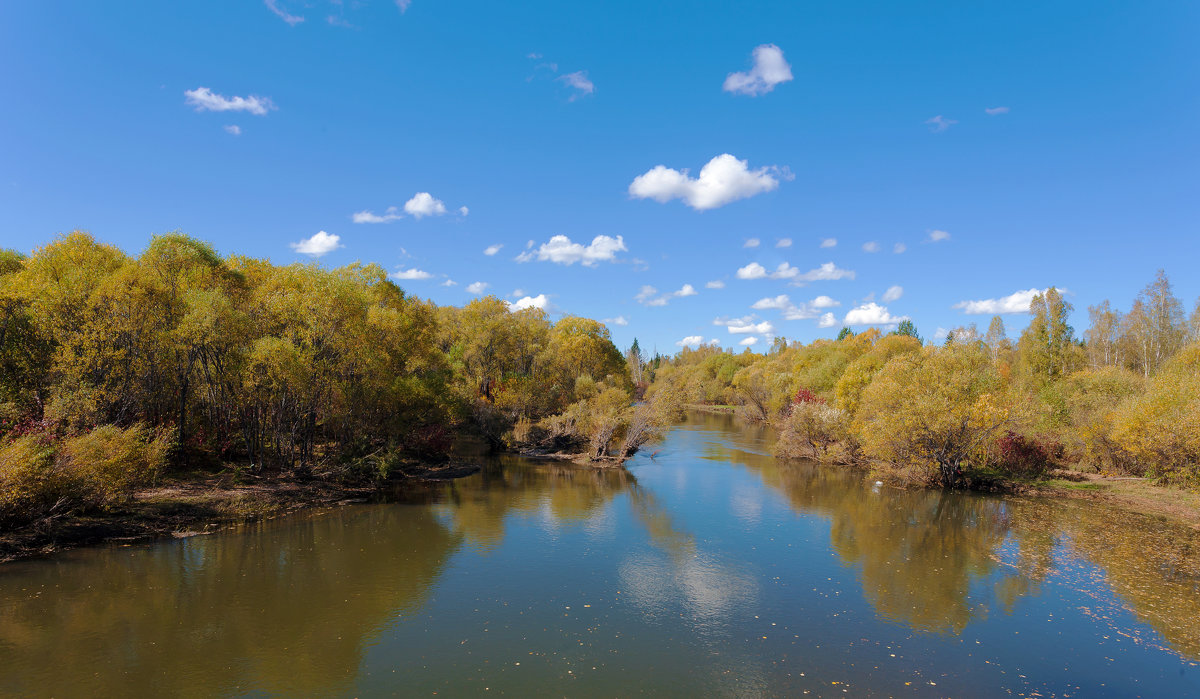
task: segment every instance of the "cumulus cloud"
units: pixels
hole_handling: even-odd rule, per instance
[[[853,326],[886,325],[896,324],[909,318],[905,316],[893,316],[886,307],[870,302],[859,306],[848,312],[844,320],[844,324]]]
[[[984,109],[985,113],[991,116],[1005,114],[1009,113],[1010,108],[1006,106],[997,106],[999,107],[987,108]]]
[[[457,210],[459,215],[465,217],[469,214],[469,207],[465,206],[460,206],[458,210]]]
[[[241,128],[237,125],[227,125],[222,128],[228,133],[235,136],[240,136],[242,132]]]
[[[265,116],[269,111],[277,109],[270,98],[255,96],[244,97],[236,96],[227,98],[212,91],[206,87],[199,87],[193,90],[185,91],[185,101],[197,111],[213,111],[217,112],[236,111],[242,111],[259,116]]]
[[[941,230],[934,230],[929,233],[928,242],[934,243],[948,240],[952,237],[948,232]]]
[[[446,207],[442,201],[435,198],[428,192],[418,192],[409,200],[404,205],[404,211],[418,219],[427,216],[437,216],[444,215],[447,211]]]
[[[623,316],[619,316],[612,318],[605,318],[602,322],[609,325],[623,326],[627,326],[630,322]]]
[[[852,271],[839,268],[831,262],[825,263],[816,268],[802,274],[799,269],[786,262],[781,263],[774,271],[768,272],[766,268],[757,262],[753,262],[738,269],[735,275],[740,279],[752,280],[765,278],[793,280],[793,284],[804,282],[829,280],[854,279],[856,274]]]
[[[787,248],[791,247],[793,243],[792,239],[788,238],[782,238],[777,241],[775,247],[778,248]]]
[[[398,208],[393,206],[386,209],[384,215],[378,215],[368,210],[357,212],[352,215],[352,221],[355,223],[364,223],[368,224],[387,223],[404,218],[403,214],[400,213]]]
[[[594,84],[587,76],[587,71],[577,71],[559,76],[556,80],[562,82],[577,91],[568,99],[572,101],[586,95],[590,95],[594,93]]]
[[[740,318],[717,317],[712,324],[726,327],[729,332],[733,334],[748,334],[752,333],[765,334],[769,334],[774,333],[775,327],[768,321],[759,321],[755,315],[751,315]]]
[[[949,119],[941,115],[938,115],[925,121],[924,123],[930,126],[930,130],[935,133],[942,132],[946,130],[956,123],[958,123],[957,120]]]
[[[790,66],[785,59],[782,50],[775,44],[763,44],[753,50],[754,66],[748,71],[730,73],[724,81],[723,89],[728,92],[753,96],[769,93],[775,86],[793,79]]]
[[[798,320],[817,318],[821,310],[841,305],[837,301],[826,295],[819,296],[808,302],[799,304],[793,303],[787,295],[779,295],[774,297],[763,298],[752,304],[751,308],[757,310],[764,310],[771,309],[781,311],[785,320]]]
[[[725,282],[721,280],[715,280],[705,283],[706,288],[713,289],[721,289],[725,288]]]
[[[529,249],[514,258],[519,262],[527,262],[532,260],[547,261],[568,266],[578,262],[584,266],[593,267],[599,262],[613,262],[617,253],[628,250],[623,241],[623,237],[619,235],[615,238],[605,235],[598,235],[587,245],[572,242],[566,235],[556,235],[536,249]]]
[[[403,15],[410,6],[412,0],[395,0],[396,5]]]
[[[833,312],[827,312],[821,316],[817,327],[824,328],[833,327],[838,324]]]
[[[1046,293],[1045,289],[1030,288],[1026,290],[1018,291],[1006,296],[998,298],[977,300],[967,300],[954,304],[953,308],[962,309],[965,314],[976,315],[985,314],[989,315],[1026,313],[1030,311],[1030,306],[1034,296]]]
[[[502,248],[504,244],[496,244],[488,246],[484,251],[485,256],[493,256],[499,252]]]
[[[336,249],[344,246],[340,244],[340,236],[333,234],[329,234],[324,231],[320,231],[312,236],[295,243],[291,243],[290,246],[296,252],[314,257],[320,257]]]
[[[518,311],[530,308],[536,308],[546,310],[549,305],[549,300],[545,294],[540,294],[536,296],[525,296],[514,302],[506,302],[510,311]]]
[[[743,246],[745,248],[755,248],[759,247],[761,243],[760,239],[756,238],[751,238],[746,240]]]
[[[294,26],[305,21],[304,17],[300,16],[292,15],[279,4],[278,0],[264,0],[265,6],[273,13],[290,26]]]
[[[904,253],[907,249],[906,245],[902,243],[896,243],[893,248],[893,252],[896,254],[900,254]]]
[[[803,274],[798,276],[798,280],[807,282],[816,281],[823,281],[847,279],[854,280],[856,275],[854,271],[839,268],[832,262],[827,262]]]
[[[726,153],[716,156],[704,165],[697,178],[690,177],[687,169],[680,171],[660,165],[635,178],[628,188],[631,197],[642,199],[652,199],[662,203],[678,198],[696,210],[708,210],[776,189],[780,182],[774,175],[781,171],[773,166],[750,170],[746,161]]]
[[[451,279],[447,279],[441,283],[441,286],[450,287],[457,286],[457,282]]]
[[[880,250],[880,246],[877,242],[871,241],[863,244],[862,248],[865,252],[872,253],[878,252]]]
[[[820,247],[823,248],[829,248],[836,247],[838,242],[836,238],[823,238]]]
[[[676,342],[676,346],[685,347],[696,348],[702,344],[704,344],[704,338],[700,335],[695,335],[691,336],[687,336]]]
[[[489,285],[488,283],[479,281],[477,281],[465,287],[467,292],[476,295],[482,295]]]
[[[749,336],[739,341],[738,345],[745,346],[750,346],[755,344],[758,342],[758,338],[754,336]]]
[[[397,271],[390,275],[392,279],[399,280],[424,280],[433,277],[431,273],[415,268],[411,268],[406,270],[402,269]]]
[[[788,308],[792,306],[788,295],[777,295],[779,296],[765,298],[758,300],[750,308],[759,310],[770,309],[776,309],[780,310]]]
[[[901,286],[895,285],[888,288],[884,293],[880,299],[885,303],[889,303],[897,300],[901,298],[904,290]]]
[[[658,296],[658,291],[655,287],[648,285],[642,286],[639,292],[634,299],[646,306],[658,307],[667,305],[670,299],[691,296],[698,294],[698,291],[690,284],[684,284],[679,290]]]

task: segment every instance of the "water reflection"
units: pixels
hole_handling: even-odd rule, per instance
[[[0,572],[0,694],[52,696],[117,696],[161,694],[164,681],[172,694],[202,696],[243,691],[249,686],[265,692],[297,695],[332,691],[352,680],[358,671],[364,644],[399,614],[419,607],[460,537],[439,524],[427,509],[362,507],[247,527],[236,535],[200,537],[164,545],[118,550],[82,550],[48,561],[18,563]]]
[[[796,512],[818,515],[830,521],[832,546],[845,563],[860,568],[863,593],[880,615],[919,630],[959,634],[971,621],[985,619],[990,606],[1011,615],[1022,598],[1039,594],[1048,576],[1095,598],[1102,607],[1107,583],[1127,609],[1162,635],[1172,650],[1190,659],[1200,658],[1200,532],[1172,522],[1090,502],[1024,498],[999,498],[957,493],[872,487],[861,472],[802,461],[778,461],[768,455],[771,433],[763,427],[739,427],[731,416],[689,415],[691,425],[735,438],[708,442],[703,458],[742,465],[756,472],[763,482],[782,493]],[[1066,564],[1079,559],[1097,567],[1101,579],[1067,577],[1080,572]],[[1113,612],[1089,610],[1101,619]]]
[[[934,673],[957,672],[960,685],[939,673],[937,689],[954,695],[997,694],[1031,688],[1007,685],[995,654],[985,664],[970,641],[988,630],[1005,639],[991,653],[1009,653],[1007,671],[1028,660],[1023,643],[1053,629],[1042,625],[1046,613],[1071,619],[1058,633],[1075,645],[1032,669],[1047,678],[1044,687],[1079,690],[1074,661],[1152,666],[1157,675],[1121,689],[1179,688],[1192,681],[1156,656],[1104,643],[1109,633],[1154,654],[1160,645],[1187,658],[1200,658],[1200,560],[1197,532],[1096,504],[875,488],[857,472],[770,457],[770,430],[741,426],[724,416],[694,416],[655,450],[659,459],[641,455],[628,471],[505,458],[489,461],[477,476],[395,494],[396,502],[303,515],[228,533],[151,546],[79,552],[0,568],[0,695],[210,694],[362,695],[405,692],[628,695],[631,681],[647,691],[680,694],[798,694],[831,690],[824,680],[860,678],[859,693],[902,694]],[[1091,688],[1099,693],[1121,693],[1111,672]],[[564,684],[594,671],[594,685]]]

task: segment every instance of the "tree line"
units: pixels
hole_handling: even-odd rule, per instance
[[[1089,309],[1090,327],[1079,337],[1069,322],[1072,306],[1053,286],[1032,299],[1031,321],[1014,342],[1007,335],[1002,318],[995,316],[983,334],[973,324],[950,331],[942,343],[923,342],[909,320],[886,335],[875,328],[857,334],[845,327],[835,340],[819,340],[806,345],[777,338],[768,354],[734,353],[711,347],[685,349],[658,368],[650,394],[667,385],[693,403],[734,404],[750,419],[768,421],[779,427],[778,454],[833,462],[871,464],[905,480],[947,485],[999,477],[1038,477],[1052,467],[1062,466],[1154,478],[1187,486],[1200,486],[1200,299],[1189,316],[1161,270],[1123,314],[1106,301]]]
[[[459,431],[477,432],[497,447],[544,442],[549,434],[544,420],[555,415],[555,435],[571,447],[591,442],[594,456],[608,454],[608,440],[621,436],[635,412],[629,364],[601,322],[569,316],[552,323],[540,308],[514,309],[501,299],[486,296],[461,307],[440,307],[407,294],[376,264],[356,264],[329,270],[314,264],[281,265],[239,255],[221,256],[208,244],[181,233],[156,236],[138,256],[129,255],[82,232],[72,232],[26,255],[0,251],[0,524],[109,505],[171,468],[215,468],[234,462],[256,472],[345,477],[383,477],[403,459],[442,459]],[[523,441],[512,436],[519,423]]]

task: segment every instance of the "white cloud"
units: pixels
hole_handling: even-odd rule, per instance
[[[769,334],[774,333],[775,327],[768,321],[757,321],[756,315],[750,315],[742,318],[733,318],[719,317],[713,320],[713,324],[726,327],[729,332],[733,334],[748,334],[752,333],[765,334]]]
[[[614,318],[607,318],[602,321],[606,324],[620,326],[627,326],[630,322],[623,316],[618,316]]]
[[[836,247],[838,242],[836,238],[823,238],[820,247],[823,248],[829,248]]]
[[[277,108],[269,98],[256,96],[227,98],[213,92],[208,87],[199,87],[193,90],[185,91],[185,102],[193,107],[198,111],[213,111],[217,112],[234,111],[244,111],[254,115],[265,116],[268,112]]]
[[[832,312],[827,312],[821,316],[817,327],[824,328],[834,327],[837,323],[837,320]]]
[[[369,224],[386,223],[404,218],[403,214],[399,213],[399,209],[395,206],[386,208],[384,215],[377,215],[368,210],[357,212],[352,215],[352,221],[355,223],[365,223]]]
[[[872,253],[878,252],[880,250],[880,246],[877,242],[871,241],[863,244],[862,248],[865,252]]]
[[[579,243],[573,243],[566,235],[556,235],[535,250],[528,250],[515,258],[519,262],[527,262],[534,259],[566,265],[571,265],[577,262],[590,267],[604,261],[614,261],[616,253],[628,250],[623,241],[623,237],[619,235],[615,238],[604,235],[596,236],[589,245],[585,246]]]
[[[269,10],[291,26],[294,26],[305,21],[304,17],[292,15],[279,5],[278,0],[264,0],[264,3]]]
[[[549,305],[549,301],[545,294],[540,294],[533,297],[525,296],[515,302],[507,302],[510,311],[519,311],[528,308],[536,308],[546,310]]]
[[[675,298],[691,296],[698,294],[698,291],[690,284],[684,284],[679,290],[658,296],[658,291],[655,287],[648,285],[643,285],[634,299],[646,306],[657,307],[666,306],[671,298]]]
[[[227,125],[222,128],[228,133],[235,136],[240,136],[242,132],[241,128],[237,125]]]
[[[730,73],[723,83],[723,89],[729,92],[754,96],[767,93],[773,90],[776,85],[794,79],[790,67],[784,58],[782,50],[774,44],[762,44],[753,50],[754,65],[750,71]]]
[[[751,263],[738,269],[736,273],[737,278],[742,279],[760,279],[768,276],[766,269],[760,264],[756,262]]]
[[[946,328],[939,326],[936,330],[933,336],[933,341],[940,342],[944,340],[948,337],[950,330]]]
[[[691,336],[687,336],[676,342],[676,345],[682,347],[688,347],[695,348],[704,343],[704,338],[700,335],[695,335]]]
[[[758,342],[758,338],[754,336],[749,336],[739,341],[738,345],[745,346],[750,346],[755,344]]]
[[[441,286],[446,287],[450,287],[457,286],[457,282],[451,279],[447,279],[441,283]]]
[[[759,247],[761,243],[760,239],[756,238],[751,238],[746,240],[743,246],[745,248],[755,248]]]
[[[948,240],[952,237],[948,232],[941,230],[934,230],[929,233],[928,242],[932,242],[934,243]]]
[[[706,288],[713,289],[721,289],[725,288],[725,282],[721,280],[715,280],[705,283]]]
[[[517,288],[509,295],[515,298],[518,297],[525,296],[526,292],[524,290]]]
[[[770,309],[776,309],[781,310],[793,307],[787,295],[779,295],[775,297],[769,297],[761,299],[752,304],[751,308],[759,310]]]
[[[296,252],[314,257],[320,257],[336,249],[344,246],[340,244],[340,236],[333,234],[329,234],[324,231],[320,231],[309,238],[293,243],[289,246]]]
[[[930,130],[935,133],[942,132],[946,130],[958,122],[955,120],[946,118],[940,114],[925,121],[924,123],[930,125]]]
[[[412,0],[395,0],[396,5],[403,15],[410,6]]]
[[[884,293],[880,299],[885,303],[889,303],[897,300],[901,298],[904,290],[901,286],[895,285],[888,288]]]
[[[448,211],[442,201],[435,198],[428,192],[418,192],[409,200],[404,204],[404,210],[409,214],[418,219],[427,216],[438,216],[443,215]]]
[[[1028,313],[1034,296],[1046,293],[1044,289],[1031,288],[1027,290],[1018,291],[1002,298],[963,301],[954,304],[953,308],[962,309],[964,313],[974,315],[985,314],[990,315]]]
[[[828,262],[799,276],[798,279],[802,281],[822,281],[848,279],[853,280],[856,275],[854,271],[839,268],[832,262]]]
[[[395,272],[390,275],[394,280],[424,280],[433,277],[433,275],[425,271],[415,268],[411,268],[407,270],[402,269]]]
[[[746,162],[726,153],[715,157],[702,167],[698,178],[689,177],[687,168],[681,171],[659,165],[635,178],[628,188],[630,196],[641,199],[653,199],[661,203],[679,198],[696,210],[705,210],[720,207],[737,200],[750,197],[776,189],[780,181],[771,174],[778,172],[778,167],[765,167],[750,171]]]
[[[986,108],[984,109],[985,113],[992,116],[997,115],[1006,114],[1010,112],[1010,108],[1006,106],[998,106],[1000,107]]]
[[[482,295],[489,286],[486,282],[477,281],[465,287],[467,292],[476,295]]]
[[[555,79],[578,91],[568,99],[572,101],[586,95],[590,95],[594,93],[594,84],[587,76],[586,71],[577,71],[560,76]]]
[[[791,247],[793,243],[792,239],[788,238],[782,238],[777,241],[775,247],[778,248],[787,248]]]
[[[464,217],[468,216],[469,212],[469,208],[465,205],[459,207],[458,211],[459,215]]]
[[[893,252],[896,254],[902,254],[907,250],[907,246],[903,243],[896,243],[893,248]]]
[[[504,244],[496,244],[488,246],[484,251],[485,256],[493,256],[499,252],[502,248]]]
[[[892,325],[909,318],[905,316],[892,316],[886,307],[871,302],[859,306],[848,312],[844,320],[844,324],[857,326],[870,325]]]
[[[819,296],[808,303],[794,304],[787,295],[779,295],[774,297],[763,298],[752,304],[751,308],[757,310],[764,310],[771,309],[780,310],[786,320],[800,320],[816,318],[820,310],[841,305],[837,301],[828,296]],[[743,325],[753,319],[742,319]]]

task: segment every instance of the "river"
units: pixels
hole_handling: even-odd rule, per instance
[[[698,412],[630,462],[624,472],[499,457],[474,476],[407,493],[397,501],[317,511],[182,540],[85,550],[0,566],[0,694],[39,696],[238,696],[517,695],[624,696],[639,694],[690,696],[1200,696],[1200,536],[1189,528],[1094,503],[901,490],[878,486],[849,470],[771,459],[770,431]]]

